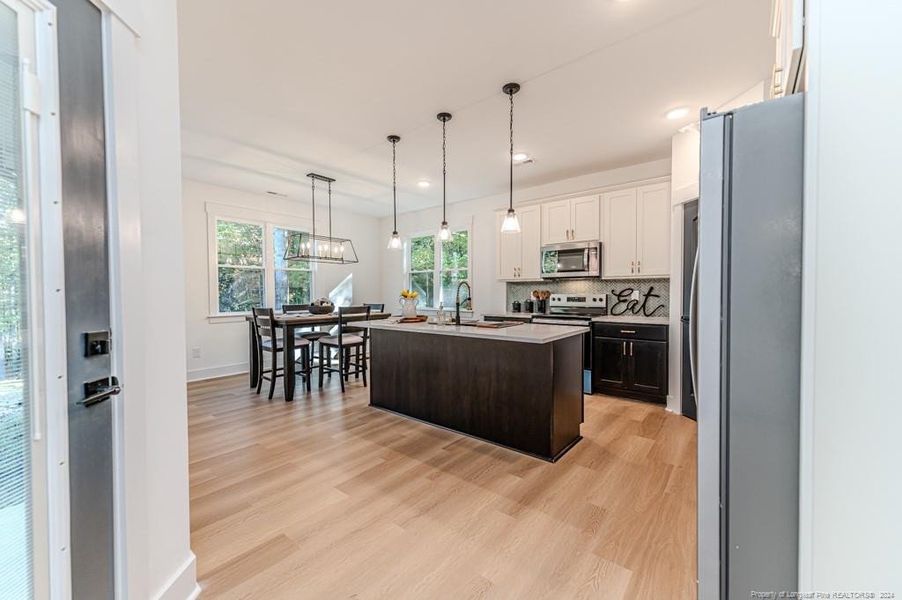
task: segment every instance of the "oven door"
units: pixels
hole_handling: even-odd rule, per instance
[[[541,264],[543,278],[557,278],[596,277],[600,275],[599,263],[599,244],[594,244],[580,243],[576,244],[560,244],[544,246],[542,250]]]

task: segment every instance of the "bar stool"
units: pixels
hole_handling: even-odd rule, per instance
[[[256,393],[260,394],[264,378],[270,382],[269,399],[273,398],[277,378],[284,376],[284,367],[280,367],[278,358],[279,354],[284,352],[283,341],[278,335],[272,308],[263,308],[253,307],[252,311],[255,333],[257,340],[258,363],[260,367],[257,383]],[[311,391],[312,362],[310,358],[311,343],[307,340],[301,339],[296,339],[294,348],[300,352],[300,357],[282,357],[286,360],[293,360],[301,365],[300,369],[295,369],[295,376],[301,375],[307,391]],[[264,352],[270,353],[270,369],[264,368]]]
[[[366,375],[367,367],[364,349],[368,340],[369,332],[367,328],[362,328],[361,335],[347,333],[345,319],[346,315],[354,315],[363,314],[368,321],[372,307],[364,306],[339,307],[339,321],[337,335],[324,337],[319,340],[320,345],[319,368],[319,387],[323,388],[323,377],[324,373],[338,372],[343,394],[345,390],[345,384],[348,380],[350,375],[363,376],[363,383],[366,388],[367,382]],[[324,349],[337,349],[339,365],[336,369],[331,363],[327,366],[324,360]],[[352,361],[351,354],[352,349],[354,353],[354,358]]]
[[[361,327],[353,324],[347,324],[344,329],[345,333],[355,334],[359,335],[366,330],[368,331],[368,328]],[[371,312],[383,313],[384,311],[385,303],[363,303],[362,306],[371,308]],[[367,343],[364,348],[364,360],[369,360],[369,346]],[[358,373],[357,377],[359,377]]]

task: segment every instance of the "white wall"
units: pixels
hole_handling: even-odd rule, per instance
[[[809,3],[809,94],[806,107],[806,175],[803,320],[803,373],[800,582],[803,589],[887,591],[902,597],[902,533],[900,445],[902,410],[898,379],[902,355],[898,347],[902,332],[902,314],[895,303],[902,295],[902,206],[899,181],[902,81],[900,74],[902,5],[894,0],[875,0],[865,3],[825,0]]]
[[[108,3],[118,14],[108,21],[110,150],[111,244],[113,258],[114,358],[124,393],[113,401],[117,435],[115,441],[118,490],[116,524],[125,535],[115,550],[122,569],[117,575],[120,596],[134,598],[185,599],[197,593],[195,558],[190,549],[187,413],[184,361],[184,286],[181,195],[177,20],[175,0],[138,1],[122,0]]]
[[[247,326],[243,318],[210,319],[208,275],[207,203],[253,210],[261,218],[306,224],[310,222],[310,199],[292,199],[251,193],[186,179],[183,183],[183,206],[185,250],[187,358],[188,379],[193,380],[247,371]],[[360,261],[357,265],[315,265],[314,282],[315,297],[325,296],[348,277],[352,278],[354,302],[379,302],[382,295],[381,266],[380,258],[383,244],[379,237],[380,223],[377,218],[333,211],[333,235],[351,238]],[[325,214],[325,204],[321,204],[318,196],[317,227],[321,227]],[[200,358],[192,358],[193,349],[200,349]]]
[[[498,233],[495,212],[508,206],[508,195],[504,194],[449,204],[447,212],[449,224],[453,227],[465,223],[472,224],[472,267],[473,307],[477,314],[504,311],[506,302],[505,283],[496,279],[496,242]],[[670,159],[665,159],[632,166],[600,172],[524,189],[514,189],[515,206],[541,199],[580,193],[596,189],[670,175]],[[393,226],[392,217],[382,219],[379,238],[382,257],[383,299],[387,308],[398,309],[398,293],[406,286],[403,262],[404,252],[385,249]],[[437,232],[441,221],[441,207],[398,214],[398,230],[402,237],[425,232]]]

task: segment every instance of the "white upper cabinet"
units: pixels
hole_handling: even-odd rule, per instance
[[[670,228],[671,205],[669,184],[664,183],[639,187],[637,191],[637,274],[647,277],[669,276],[670,258]]]
[[[597,195],[586,197],[570,199],[571,215],[571,241],[598,241],[600,238],[600,221],[599,198]]]
[[[549,244],[562,243],[573,241],[597,241],[600,237],[600,224],[599,201],[598,196],[587,196],[549,202],[542,204],[542,244]]]
[[[531,206],[518,211],[521,228],[521,264],[520,277],[524,279],[541,279],[541,210],[539,206]]]
[[[604,217],[603,278],[625,278],[669,277],[670,255],[670,220],[671,208],[669,183],[659,183],[602,194]]]
[[[605,234],[602,249],[602,277],[607,278],[631,277],[636,275],[635,266],[637,233],[636,229],[637,203],[637,193],[636,188],[602,194],[602,201],[604,209]]]
[[[496,213],[496,229],[498,238],[497,253],[497,279],[505,280],[541,279],[540,265],[541,256],[541,210],[538,205],[516,209],[521,228],[520,233],[501,233],[500,228],[507,211]]]
[[[570,200],[560,200],[542,204],[542,220],[543,226],[541,238],[544,244],[564,243],[570,240],[571,220]]]

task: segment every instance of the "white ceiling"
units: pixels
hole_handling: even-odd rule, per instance
[[[434,115],[444,109],[454,114],[448,125],[448,201],[453,202],[505,192],[508,184],[508,103],[500,85],[512,80],[524,86],[515,97],[515,147],[533,156],[536,162],[515,168],[516,188],[669,156],[673,131],[696,118],[700,107],[720,105],[768,76],[775,48],[768,32],[770,0],[381,0],[312,1],[179,0],[183,170],[187,177],[258,193],[271,190],[307,201],[310,192],[306,173],[313,170],[335,178],[335,206],[374,216],[391,214],[391,149],[385,135],[398,133],[399,210],[408,211],[441,203],[441,125]],[[665,120],[664,113],[676,106],[689,106],[691,114],[679,122]],[[434,184],[425,191],[415,185],[423,177]]]

